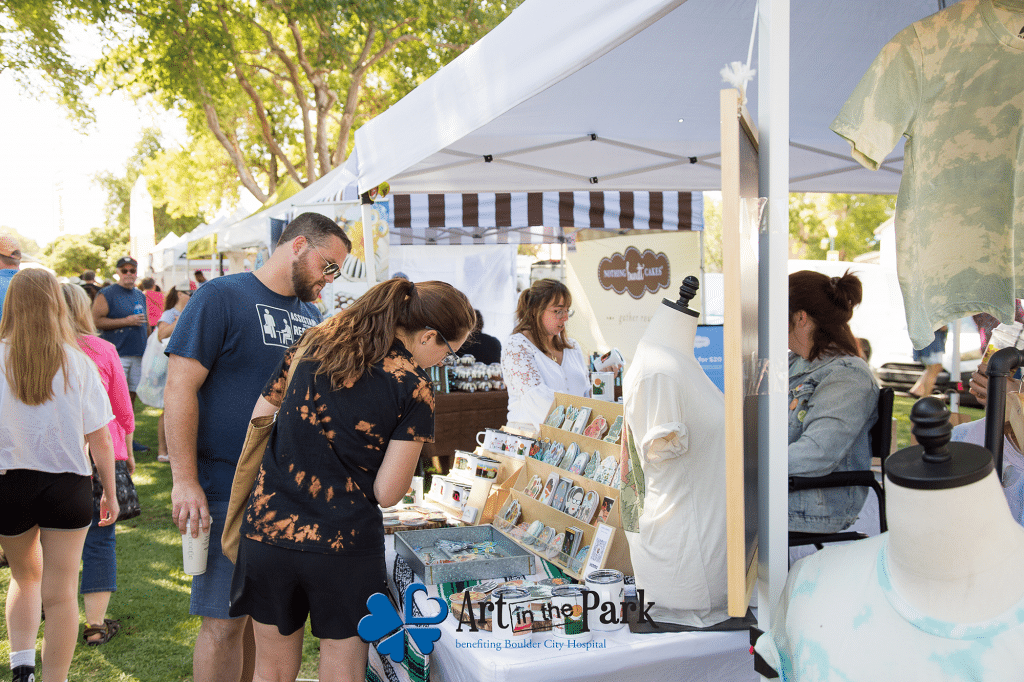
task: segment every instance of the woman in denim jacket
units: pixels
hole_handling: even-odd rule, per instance
[[[862,287],[859,279],[848,271],[841,277],[831,277],[813,271],[801,271],[789,275],[789,420],[788,424],[789,474],[812,477],[825,475],[833,471],[869,470],[871,457],[869,430],[877,419],[878,386],[870,369],[860,355],[859,345],[848,324],[854,307],[862,301]],[[805,532],[837,532],[853,524],[866,499],[866,488],[851,487],[798,491],[789,493],[789,530]]]

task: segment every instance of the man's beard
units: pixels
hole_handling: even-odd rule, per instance
[[[317,298],[319,294],[316,290],[316,286],[321,283],[320,272],[312,275],[305,271],[301,260],[297,260],[293,262],[292,271],[292,281],[293,289],[297,298],[304,302],[314,302]]]

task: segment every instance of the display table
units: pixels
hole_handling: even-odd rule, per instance
[[[489,646],[498,642],[490,632],[472,633],[467,624],[457,633],[458,621],[450,614],[439,626],[442,634],[429,658],[430,679],[447,682],[609,682],[666,680],[739,682],[760,679],[753,669],[753,658],[749,652],[749,631],[695,633],[631,634],[627,628],[610,635],[595,632],[592,641],[595,647],[584,649],[556,648],[564,642],[549,632],[533,634],[533,646],[528,649],[497,648]],[[399,604],[394,578],[395,555],[392,535],[386,540],[389,587]],[[427,601],[427,595],[420,593],[415,596],[424,613],[436,613],[436,604]],[[430,597],[437,597],[436,586],[426,585]]]
[[[435,393],[435,438],[433,444],[425,443],[421,452],[421,458],[427,458],[440,473],[447,473],[451,467],[455,450],[473,451],[477,447],[476,434],[486,428],[498,429],[506,424],[508,401],[507,391],[488,391],[469,393]]]

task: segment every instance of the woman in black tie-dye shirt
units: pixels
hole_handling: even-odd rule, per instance
[[[320,679],[363,679],[368,647],[357,635],[358,621],[367,613],[366,600],[372,593],[385,591],[384,536],[380,507],[395,505],[409,488],[423,442],[433,441],[433,387],[423,368],[451,361],[473,327],[476,316],[466,296],[446,283],[392,279],[371,289],[347,309],[310,330],[285,355],[254,410],[254,417],[279,411],[242,524],[242,536],[232,584],[230,615],[252,615],[257,643],[257,672],[263,679],[296,679],[301,659],[303,626],[309,615],[313,635],[321,639]],[[285,393],[287,373],[299,349],[303,352]]]

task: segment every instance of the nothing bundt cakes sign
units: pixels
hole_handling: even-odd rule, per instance
[[[671,283],[669,261],[667,255],[662,252],[656,253],[648,248],[642,252],[634,246],[629,246],[621,253],[617,252],[608,257],[602,258],[598,265],[598,281],[603,289],[611,290],[620,295],[627,293],[634,299],[639,299],[646,293],[653,294],[664,288],[668,288]]]

